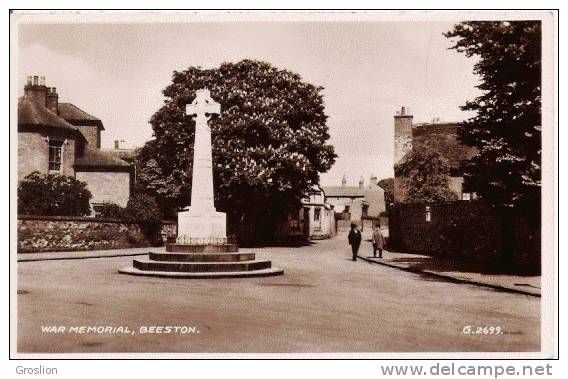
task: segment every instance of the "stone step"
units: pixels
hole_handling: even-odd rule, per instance
[[[255,253],[175,253],[171,252],[165,253],[158,253],[150,252],[149,255],[150,260],[156,261],[179,262],[232,262],[255,261]]]
[[[133,263],[134,268],[144,271],[186,272],[230,272],[249,271],[267,269],[271,267],[271,261],[228,262],[174,262],[156,261],[144,259],[134,260]]]
[[[166,244],[166,252],[185,253],[222,253],[237,252],[239,248],[237,244],[227,243],[229,244],[206,244],[202,245],[194,244]]]
[[[232,271],[220,272],[178,272],[152,271],[140,270],[131,266],[119,270],[120,273],[124,274],[140,276],[144,276],[164,278],[191,279],[212,279],[235,278],[263,277],[281,275],[285,272],[278,268],[273,267],[265,269],[246,271],[238,271],[230,272]]]

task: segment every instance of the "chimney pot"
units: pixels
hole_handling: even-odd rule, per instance
[[[376,184],[377,180],[377,177],[373,174],[371,174],[370,179],[371,184]]]
[[[58,95],[55,87],[46,87],[46,94],[47,92],[46,101],[46,108],[47,108],[51,111],[56,114],[59,114],[58,103]]]
[[[37,75],[32,76],[28,76],[27,80],[27,84],[24,88],[24,96],[31,100],[41,107],[47,107],[47,103],[48,93],[49,93],[48,88],[44,86],[45,78]]]

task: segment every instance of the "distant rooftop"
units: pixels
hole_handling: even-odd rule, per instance
[[[324,192],[326,197],[365,197],[365,190],[358,187],[336,186],[323,186],[322,188]]]
[[[84,155],[81,157],[76,159],[75,163],[75,167],[79,169],[89,167],[120,167],[129,168],[131,165],[123,160],[110,154],[105,151],[101,151],[97,149],[90,148],[86,145]]]

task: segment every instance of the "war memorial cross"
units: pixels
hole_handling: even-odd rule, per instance
[[[209,89],[201,89],[196,91],[196,96],[192,103],[186,105],[186,114],[190,116],[195,116],[195,134],[193,168],[192,180],[191,207],[194,209],[203,209],[214,210],[213,176],[212,165],[212,154],[211,131],[207,123],[210,115],[220,113],[220,104],[212,100]]]

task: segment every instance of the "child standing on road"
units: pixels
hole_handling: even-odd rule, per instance
[[[384,248],[384,244],[385,244],[384,238],[380,229],[380,225],[373,225],[372,239],[373,251],[373,257],[376,258],[376,253],[378,249],[379,251],[379,258],[382,258],[382,252]]]

